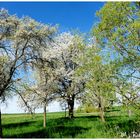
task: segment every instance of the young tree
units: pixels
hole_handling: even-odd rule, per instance
[[[40,92],[40,94],[38,94],[38,98],[37,101],[41,103],[43,105],[44,113],[44,119],[43,126],[46,127],[46,108],[50,102],[53,102],[51,101],[55,100],[58,87],[57,89],[57,85],[55,72],[56,66],[55,60],[51,59],[50,59],[46,61],[43,61],[43,62],[39,68],[38,66],[38,72],[39,74],[37,86],[38,85],[37,91],[38,89]]]
[[[43,108],[44,113],[43,122],[43,126],[46,127],[46,108],[50,102],[54,100],[56,96],[57,89],[57,85],[56,78],[54,74],[54,64],[53,60],[49,59],[51,60],[39,59],[36,65],[35,74],[36,72],[35,81],[35,85],[32,85],[28,84],[21,87],[23,87],[22,92],[22,94],[20,94],[20,105],[23,105],[23,107],[28,109],[29,112],[36,108]]]
[[[84,76],[86,80],[85,91],[86,93],[83,99],[89,102],[93,105],[98,107],[100,111],[100,115],[101,119],[104,123],[105,120],[104,115],[105,108],[111,100],[115,100],[115,94],[114,90],[115,90],[113,83],[113,79],[115,71],[114,66],[115,65],[111,62],[103,60],[102,55],[100,51],[100,48],[98,48],[95,46],[90,46],[84,51],[84,55],[81,59],[81,67],[79,67],[78,71],[77,71],[79,75],[83,75]]]
[[[25,84],[20,84],[20,87],[19,85],[17,90],[16,88],[16,92],[19,96],[17,97],[19,97],[18,101],[19,107],[24,109],[24,113],[25,112],[31,113],[32,117],[33,117],[34,112],[35,114],[35,109],[39,108],[39,106],[34,102],[36,95],[36,91],[34,86],[33,88],[33,85],[26,82]],[[34,92],[34,96],[33,94]]]
[[[68,110],[67,102],[65,100],[61,99],[59,100],[62,111],[63,109],[65,113],[65,119],[67,115],[67,108]]]
[[[120,103],[124,106],[128,113],[129,118],[133,113],[134,113],[138,115],[139,113],[140,104],[139,101],[140,97],[139,90],[140,92],[139,88],[139,84],[137,83],[139,83],[138,79],[136,80],[135,78],[124,75],[120,75],[122,74],[118,75],[117,75],[115,83],[114,83],[116,87],[116,91],[118,95],[119,93],[120,99]],[[120,70],[122,70],[121,68]],[[124,68],[123,70],[125,70]]]
[[[13,87],[19,79],[18,75],[20,71],[23,67],[26,68],[32,65],[28,65],[26,64],[31,64],[31,62],[35,61],[39,57],[41,56],[41,52],[43,48],[47,46],[47,42],[49,42],[56,29],[53,27],[39,23],[32,19],[28,17],[23,18],[19,19],[18,17],[11,15],[9,15],[8,11],[7,11],[3,9],[1,10],[0,11],[0,57],[4,58],[7,60],[0,64],[2,66],[0,75],[2,78],[0,84],[0,97],[1,101],[5,101],[6,94],[14,89],[13,88]],[[2,126],[0,126],[0,135],[2,138],[2,132],[1,130]]]
[[[47,89],[43,90],[45,89],[40,85],[36,86],[32,86],[26,85],[25,87],[24,85],[24,90],[21,91],[24,93],[20,93],[21,97],[20,95],[19,102],[20,106],[26,110],[26,108],[29,112],[33,113],[34,109],[41,108],[43,108],[43,127],[46,127],[46,116],[47,110],[46,108],[49,103],[54,100],[54,94],[52,94],[51,87],[50,87],[46,90]],[[49,84],[48,84],[48,86],[53,86]]]

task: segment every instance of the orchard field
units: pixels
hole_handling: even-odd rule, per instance
[[[32,118],[30,114],[6,114],[2,115],[3,125],[3,137],[6,138],[126,138],[130,138],[139,137],[140,127],[140,122],[137,117],[133,115],[130,118],[124,110],[121,110],[115,109],[110,112],[106,112],[106,122],[102,123],[98,115],[98,111],[97,113],[76,113],[75,111],[75,116],[72,120],[66,117],[65,119],[65,115],[64,112],[61,112],[47,113],[46,117],[47,119],[46,128],[42,128],[43,122],[42,120],[43,114],[35,114],[34,118]]]
[[[0,3],[0,138],[140,138],[140,2],[131,2],[60,2],[29,2],[18,3],[18,2]],[[65,117],[65,112],[57,112],[63,110],[68,114]],[[36,113],[38,108],[41,114]],[[27,114],[18,114],[23,111]],[[76,104],[79,106],[76,111]],[[59,105],[55,104],[56,101]]]

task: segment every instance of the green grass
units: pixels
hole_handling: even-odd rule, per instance
[[[43,129],[43,114],[36,114],[34,119],[28,114],[6,114],[2,115],[3,133],[4,137],[7,138],[111,138],[132,137],[132,133],[133,131],[138,132],[140,132],[140,122],[138,117],[132,116],[130,119],[126,114],[119,111],[114,111],[112,112],[107,112],[106,115],[106,122],[102,123],[99,118],[98,113],[75,113],[75,117],[71,120],[67,118],[64,118],[64,114],[63,112],[53,113],[47,113],[47,127]]]

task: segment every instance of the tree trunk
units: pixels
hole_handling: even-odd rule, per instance
[[[46,104],[44,107],[44,116],[43,127],[46,128]]]
[[[70,119],[74,117],[74,96],[72,96],[72,97],[68,99],[68,105],[69,113],[69,117]]]
[[[100,117],[102,122],[105,122],[104,111],[102,107],[99,108],[100,112]]]
[[[102,97],[99,97],[99,104],[100,116],[102,122],[105,122],[104,112],[103,101]]]
[[[65,119],[66,117],[66,103],[65,105]]]
[[[128,112],[128,116],[131,117],[132,113],[132,112],[129,108]]]
[[[0,138],[4,137],[3,136],[2,131],[2,122],[1,111],[1,107],[0,109]]]
[[[30,114],[33,120],[35,117],[35,110],[34,108],[32,112],[30,112]]]

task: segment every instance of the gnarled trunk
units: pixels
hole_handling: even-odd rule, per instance
[[[70,119],[74,117],[74,97],[76,96],[72,95],[72,97],[69,97],[67,101],[68,103],[69,117]]]
[[[2,129],[2,122],[1,111],[1,107],[0,109],[0,138],[4,137],[3,136]]]
[[[44,129],[46,126],[46,105],[44,105],[44,117],[43,121],[44,119],[43,124]]]

